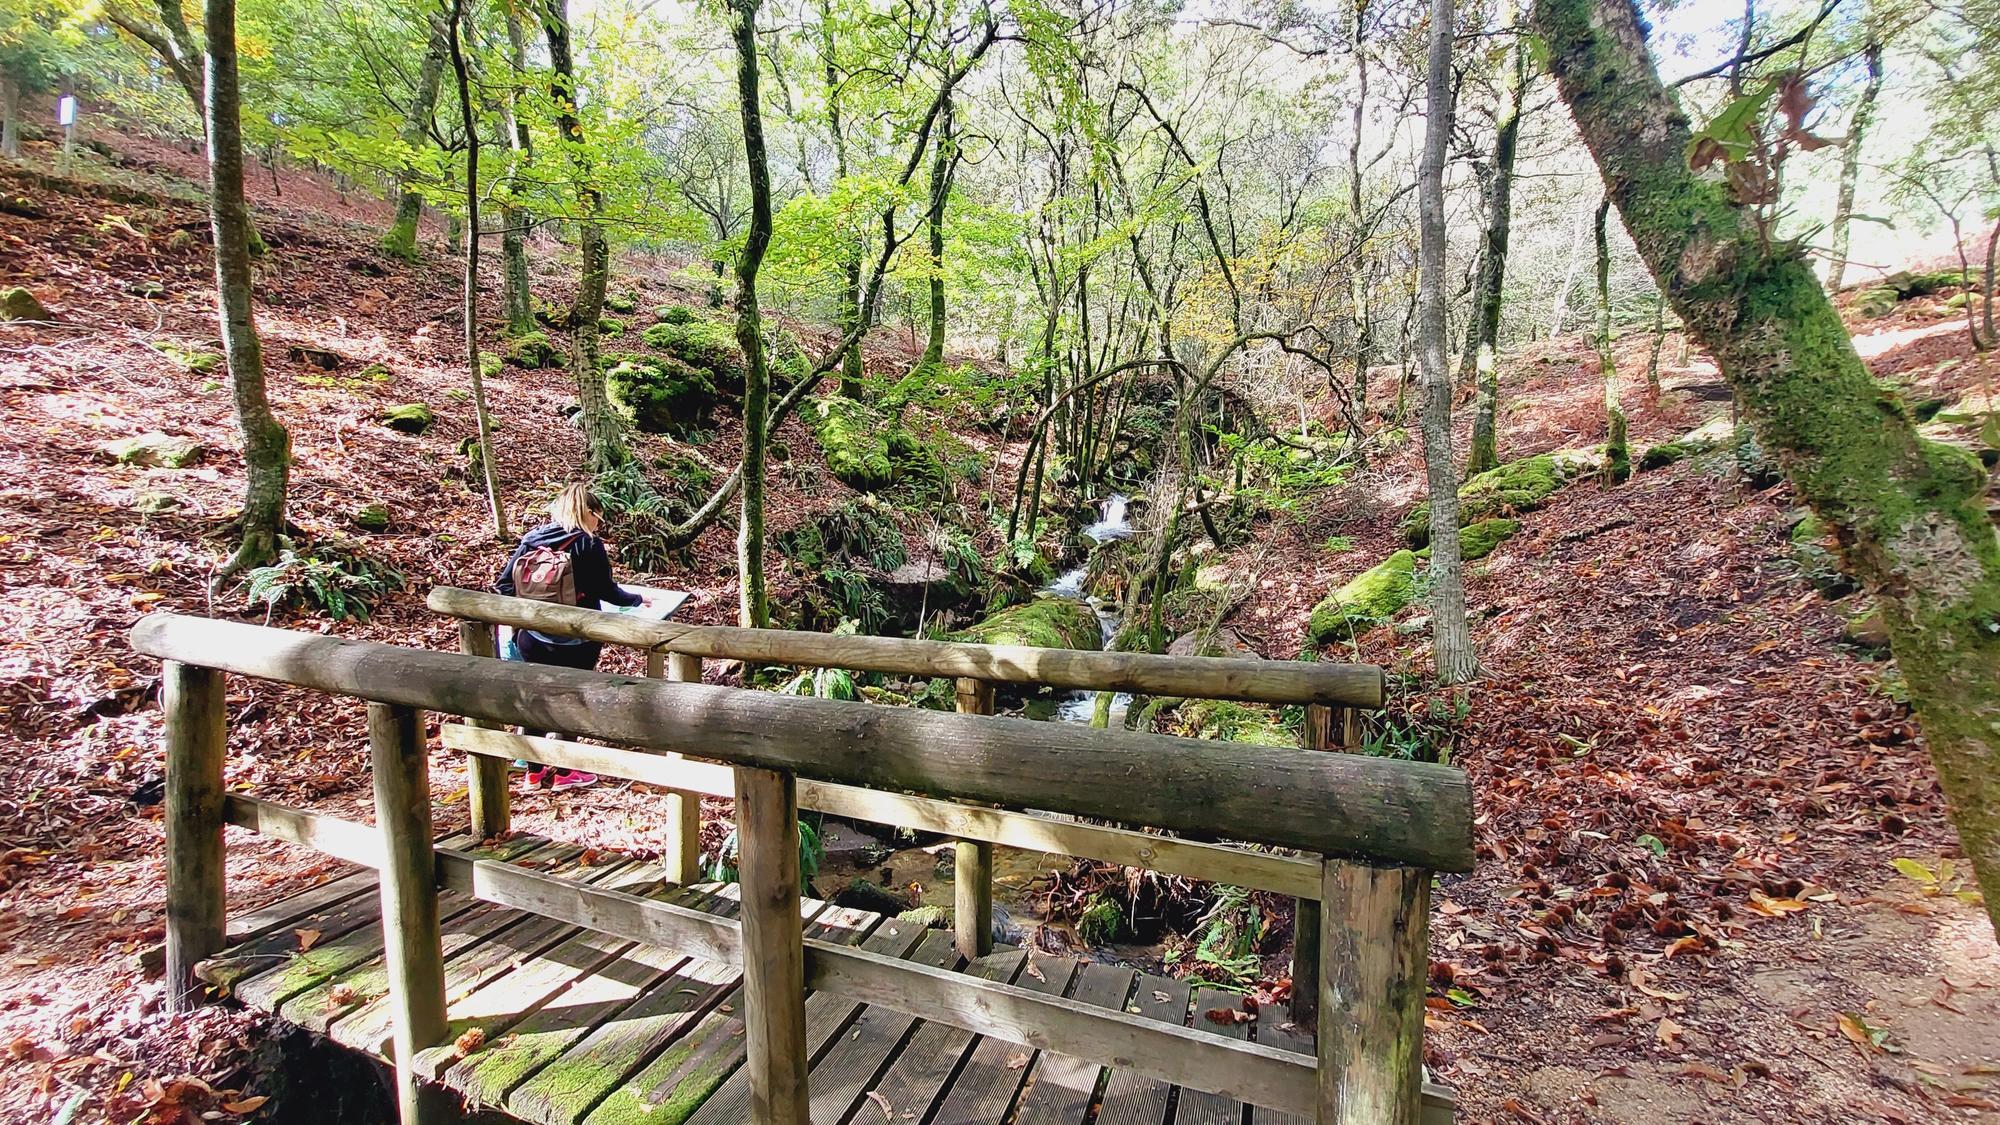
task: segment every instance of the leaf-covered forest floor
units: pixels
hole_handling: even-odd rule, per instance
[[[1479,870],[1443,881],[1434,898],[1431,1064],[1473,1122],[1928,1121],[2000,1117],[2000,953],[1980,912],[1890,866],[1911,859],[1933,872],[1957,852],[1931,769],[1888,664],[1843,640],[1843,618],[1796,561],[1788,489],[1749,485],[1714,456],[1639,474],[1623,485],[1571,482],[1468,578],[1485,673],[1462,719],[1442,695],[1399,694],[1393,716],[1444,733],[1477,787]],[[161,939],[160,732],[152,665],[126,650],[124,632],[145,611],[245,614],[239,595],[211,602],[204,581],[221,548],[204,539],[239,502],[227,388],[171,362],[156,345],[213,348],[215,326],[197,156],[137,137],[115,137],[109,155],[85,156],[86,186],[58,185],[0,166],[0,231],[1,282],[34,288],[58,322],[0,325],[0,738],[12,767],[0,795],[0,1119],[44,1120],[77,1100],[81,1120],[172,1120],[242,1102],[240,1064],[263,1029],[237,1012],[167,1022],[138,958]],[[455,448],[474,428],[457,352],[455,263],[435,251],[408,267],[371,250],[385,207],[289,171],[250,184],[270,253],[259,264],[259,310],[274,405],[296,445],[292,517],[307,540],[356,537],[409,574],[409,588],[343,634],[447,649],[456,632],[421,606],[430,584],[485,585],[500,555]],[[1380,449],[1367,468],[1222,557],[1245,594],[1227,622],[1266,656],[1296,653],[1312,603],[1398,546],[1394,524],[1419,496],[1416,450]],[[240,679],[231,683],[229,782],[237,790],[366,819],[370,786],[359,706]],[[1504,387],[1503,457],[1589,445],[1602,438],[1601,389],[1587,342],[1568,336],[1512,358]],[[567,373],[506,369],[488,384],[515,523],[580,461],[581,437],[563,420]],[[1918,383],[1911,397],[1964,395],[1982,380],[1942,300],[1920,299],[1856,330],[1878,373]],[[656,797],[633,787],[523,796],[517,825],[599,847],[656,848]],[[1665,395],[1646,402],[1644,333],[1620,350],[1636,451],[1728,409],[1714,368],[1667,348]],[[233,905],[267,901],[325,876],[331,864],[231,831],[228,876]],[[725,621],[734,609],[732,532],[704,534],[687,569],[651,578],[694,591],[689,620]],[[1429,656],[1422,632],[1381,628],[1325,655],[1380,662],[1414,686]],[[180,469],[113,465],[100,446],[154,430],[202,442],[206,456]],[[772,477],[775,526],[834,502],[844,486],[783,467]],[[643,307],[693,298],[664,266],[630,260],[619,271]],[[441,828],[464,822],[461,764],[440,753],[432,763]],[[999,464],[998,489],[1020,448],[946,412],[938,419]],[[384,408],[420,399],[439,417],[422,437],[380,426]],[[537,257],[538,291],[561,298],[567,268],[549,251]],[[725,468],[736,455],[727,426],[711,444],[677,450]],[[389,507],[387,532],[357,531],[352,513],[371,501]],[[870,364],[908,364],[901,334],[882,333]],[[816,448],[795,420],[777,436],[793,451]],[[342,357],[330,373],[294,346]],[[1391,409],[1386,376],[1372,408]],[[387,381],[355,377],[379,361]]]

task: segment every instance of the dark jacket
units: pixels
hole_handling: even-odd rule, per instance
[[[640,605],[644,599],[641,595],[621,588],[613,579],[610,561],[601,539],[587,533],[565,530],[551,522],[534,528],[525,535],[507,560],[494,584],[494,590],[509,597],[515,594],[512,572],[515,564],[526,551],[540,547],[553,546],[568,539],[578,606],[598,610],[605,603],[627,607]],[[573,644],[584,643],[575,638],[548,636],[528,630],[528,635],[549,644]]]

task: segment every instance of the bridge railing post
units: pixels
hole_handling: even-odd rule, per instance
[[[796,779],[791,773],[750,767],[734,768],[737,827],[746,1066],[751,1092],[750,1120],[758,1125],[809,1125],[810,1116],[807,1075],[808,1052],[804,1007],[804,954],[800,907],[801,880]]]
[[[201,991],[194,970],[198,962],[222,950],[226,932],[223,774],[226,740],[224,677],[220,671],[167,660],[162,671],[167,756],[165,810],[167,884],[165,978],[167,1011],[184,1012],[196,1007]]]
[[[1322,904],[1325,924],[1320,935],[1319,1019],[1317,1027],[1318,1125],[1420,1125],[1423,1069],[1424,1004],[1428,974],[1428,918],[1430,871],[1331,859],[1322,862]]]
[[[701,880],[701,794],[671,789],[666,798],[667,837],[662,859],[667,877],[683,886]],[[646,674],[654,679],[664,677],[670,681],[698,683],[702,681],[703,662],[700,656],[649,650],[646,654]]]
[[[989,842],[960,840],[955,843],[954,884],[954,927],[957,950],[968,960],[993,952],[993,845]],[[956,681],[957,711],[966,714],[988,715],[993,714],[995,691],[993,683],[963,676]]]
[[[1322,914],[1321,902],[1295,898],[1294,950],[1292,983],[1293,1017],[1302,1027],[1313,1027],[1318,1009],[1320,974],[1319,952]],[[1348,709],[1315,704],[1305,707],[1302,741],[1306,749],[1324,751],[1346,746],[1350,730]]]
[[[402,1125],[430,1125],[441,1120],[438,1089],[426,1089],[413,1067],[417,1052],[443,1043],[448,1037],[427,757],[421,712],[409,707],[370,702],[368,719],[378,831],[382,842],[382,864],[379,871],[382,929],[390,1002],[395,1014],[393,1039],[399,1113]]]
[[[469,754],[467,782],[470,829],[477,838],[486,839],[503,835],[509,830],[511,817],[508,766],[506,759]],[[459,626],[461,651],[469,655],[490,658],[497,657],[496,628],[489,623],[462,619]],[[488,729],[498,729],[500,724],[468,718],[471,725]]]

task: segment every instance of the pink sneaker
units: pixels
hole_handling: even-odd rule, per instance
[[[553,770],[554,778],[552,787],[557,790],[581,788],[593,786],[599,782],[597,775],[583,771],[573,770]]]

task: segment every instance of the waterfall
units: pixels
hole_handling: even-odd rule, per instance
[[[1127,519],[1128,497],[1122,494],[1114,494],[1104,502],[1099,520],[1084,529],[1084,534],[1099,544],[1115,540],[1122,540],[1131,537],[1133,531]]]

